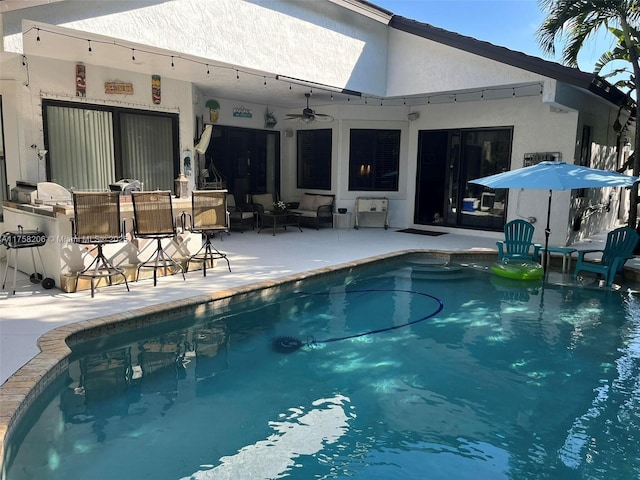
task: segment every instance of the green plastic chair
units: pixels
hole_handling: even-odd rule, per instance
[[[578,258],[573,278],[577,279],[579,271],[584,271],[593,272],[604,277],[607,287],[611,286],[615,278],[616,273],[623,273],[623,269],[625,262],[629,259],[633,258],[633,253],[640,239],[640,235],[632,228],[628,227],[621,227],[608,232],[605,248],[601,250],[578,250]],[[599,263],[594,263],[586,260],[585,255],[601,252],[602,256]]]
[[[497,241],[498,253],[498,260],[509,259],[538,261],[539,253],[542,246],[532,242],[535,228],[532,224],[527,221],[521,219],[517,219],[506,223],[504,227],[505,241]]]

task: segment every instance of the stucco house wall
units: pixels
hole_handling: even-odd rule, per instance
[[[385,91],[387,60],[387,26],[326,1],[301,2],[217,0],[213,2],[198,0],[164,1],[110,1],[96,2],[72,1],[55,3],[32,9],[25,14],[28,19],[116,38],[204,58],[214,58],[218,61],[269,72],[276,72],[297,78],[313,78],[316,82],[345,87],[382,95]],[[4,14],[5,51],[22,52],[21,19],[26,12],[18,11]]]
[[[9,183],[19,179],[44,180],[44,168],[35,151],[43,147],[42,98],[52,98],[70,101],[126,105],[135,108],[176,112],[180,117],[180,151],[193,148],[194,118],[208,118],[207,100],[212,96],[222,104],[218,124],[263,129],[263,113],[267,108],[276,115],[281,136],[281,197],[296,201],[304,191],[296,187],[296,130],[309,128],[331,128],[333,133],[332,188],[338,206],[352,208],[355,198],[363,193],[348,191],[349,132],[351,128],[401,129],[400,189],[396,192],[378,192],[390,198],[392,227],[420,226],[414,223],[418,137],[420,130],[513,127],[511,168],[521,168],[525,153],[558,151],[568,163],[575,158],[584,124],[592,126],[592,166],[610,168],[615,160],[615,134],[611,127],[617,109],[603,100],[548,77],[401,31],[328,1],[300,2],[265,0],[227,0],[135,1],[90,2],[68,1],[3,14],[4,48],[11,53],[2,53],[3,79],[0,84],[5,114]],[[353,104],[314,103],[313,107],[336,117],[333,123],[321,126],[287,122],[285,114],[300,110],[280,108],[276,96],[272,105],[243,101],[241,88],[225,96],[199,90],[194,82],[202,76],[202,65],[181,65],[162,74],[162,105],[151,103],[149,73],[163,62],[167,51],[267,72],[275,72],[324,84],[362,91],[368,95],[396,99],[395,105],[372,102]],[[97,45],[87,64],[87,100],[74,97],[74,62],[47,58],[37,51],[49,40],[43,32],[43,44],[29,43],[24,68],[22,31],[37,22],[71,28],[70,32],[136,42],[163,53],[142,65],[123,60],[115,66],[96,65],[107,60]],[[551,243],[562,245],[583,234],[570,230],[571,221],[584,205],[602,200],[609,193],[572,201],[571,192],[554,192]],[[536,218],[539,226],[546,220],[546,191],[510,191],[508,218]],[[133,82],[136,92],[127,99],[104,95],[103,82],[115,80]],[[584,232],[609,227],[623,207],[589,216]],[[86,42],[61,38],[64,48],[86,54]],[[254,117],[240,120],[232,116],[233,107],[251,108]],[[396,101],[404,97],[419,96],[406,106]],[[543,241],[544,228],[536,228],[536,241]],[[419,113],[419,119],[410,122],[407,113]],[[10,125],[13,116],[18,126]]]
[[[546,79],[539,75],[472,54],[401,31],[390,29],[389,34],[387,86],[386,95],[397,96],[483,88],[522,83],[542,82]]]

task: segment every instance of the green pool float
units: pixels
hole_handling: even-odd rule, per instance
[[[490,267],[492,272],[493,273],[501,277],[519,280],[536,280],[541,278],[544,272],[542,267],[539,263],[525,260],[504,259],[495,263]]]

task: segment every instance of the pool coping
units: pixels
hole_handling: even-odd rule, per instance
[[[188,309],[195,311],[199,308],[206,309],[222,301],[225,306],[236,300],[245,300],[258,291],[271,290],[274,294],[280,289],[310,278],[318,279],[377,262],[394,260],[404,257],[418,256],[424,258],[452,262],[472,261],[488,265],[497,259],[497,252],[485,251],[481,252],[409,249],[374,256],[321,268],[248,284],[243,286],[219,290],[182,299],[80,321],[55,328],[42,335],[37,342],[40,352],[17,371],[0,386],[0,478],[5,479],[5,450],[17,425],[38,396],[69,364],[69,357],[72,351],[68,345],[90,340],[100,335],[117,333],[153,323],[166,321]],[[640,271],[633,270],[633,281],[638,281]],[[158,320],[157,314],[162,314]]]

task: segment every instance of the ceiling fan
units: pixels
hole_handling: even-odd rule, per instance
[[[335,119],[330,115],[326,114],[317,113],[309,107],[309,99],[311,95],[310,93],[305,93],[306,101],[306,108],[304,108],[301,114],[287,114],[286,116],[288,120],[295,120],[299,121],[303,123],[310,123],[315,121],[322,122],[330,122]]]

